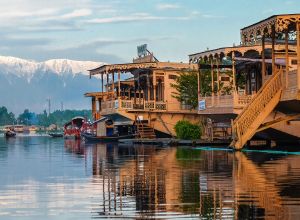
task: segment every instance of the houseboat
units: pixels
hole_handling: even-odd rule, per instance
[[[199,99],[199,114],[203,116],[211,119],[215,122],[225,125],[232,130],[232,141],[231,146],[236,149],[240,149],[251,140],[256,139],[280,142],[290,142],[299,143],[300,137],[299,125],[300,107],[300,78],[299,74],[300,58],[299,31],[299,20],[300,14],[294,14],[292,15],[275,15],[251,25],[241,29],[241,35],[242,37],[240,45],[231,47],[225,47],[193,54],[189,55],[189,59],[190,63],[199,63],[198,87]],[[211,85],[219,84],[219,81],[214,80],[214,70],[218,73],[220,67],[219,62],[224,59],[232,61],[232,66],[226,66],[226,68],[231,68],[233,73],[231,94],[221,94],[218,86],[217,92],[212,85],[210,95],[202,94],[200,76],[202,69],[210,65],[212,82]],[[210,139],[214,137],[213,131],[216,129],[211,129]]]
[[[114,124],[129,126],[134,124],[136,136],[140,138],[169,137],[175,136],[174,125],[180,120],[188,120],[194,123],[199,123],[201,117],[196,109],[192,109],[172,96],[172,93],[177,91],[170,85],[175,83],[175,79],[179,76],[179,72],[198,68],[198,64],[190,63],[183,63],[161,62],[154,58],[153,54],[149,53],[135,59],[133,59],[133,63],[109,65],[101,66],[95,69],[89,70],[90,76],[101,75],[102,88],[102,92],[86,93],[84,97],[91,97],[92,101],[92,111],[94,119],[97,120],[103,116],[113,121]],[[128,74],[129,72],[133,75],[132,79],[125,81],[120,81],[120,74]],[[106,77],[106,92],[104,92],[104,74]],[[116,73],[119,81],[115,82]],[[111,75],[111,82],[108,81]],[[99,106],[97,111],[97,101]]]

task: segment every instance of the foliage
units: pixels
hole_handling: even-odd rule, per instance
[[[0,126],[8,125],[12,125],[13,124],[15,120],[15,116],[12,112],[8,113],[8,111],[5,106],[1,107],[0,108]]]
[[[178,72],[179,76],[175,79],[176,84],[171,84],[171,87],[176,89],[178,91],[176,92],[171,92],[173,93],[172,97],[176,98],[179,102],[184,103],[191,106],[191,109],[195,109],[198,105],[198,95],[197,70],[193,69],[193,70],[182,71]]]
[[[18,124],[31,125],[30,118],[31,120],[31,114],[28,109],[25,109],[23,113],[19,115],[18,119],[17,117],[17,122]]]
[[[240,88],[241,89],[245,89],[245,87],[246,81],[244,71],[242,71],[241,70],[240,75],[237,81],[239,89]]]
[[[211,71],[210,69],[206,69],[204,70],[200,70],[200,76],[202,91],[202,96],[211,96],[212,88],[211,84],[212,80],[211,75]],[[214,69],[213,73],[214,75],[214,81],[217,81],[217,73]],[[214,84],[214,92],[216,95],[217,91],[217,84]],[[219,85],[220,89],[223,85],[223,84],[220,80]]]
[[[44,112],[35,116],[37,117],[38,125],[48,126],[52,124],[55,124],[61,126],[75,117],[78,116],[84,117],[85,113],[87,114],[87,119],[92,119],[92,111],[90,110],[65,110],[63,111],[57,110],[52,113],[51,112],[48,116],[46,110],[44,110]]]
[[[227,86],[220,88],[222,96],[223,95],[228,94],[229,96],[232,92],[233,85],[233,81],[234,80],[230,80],[229,86]],[[230,78],[231,79],[232,79],[233,75],[233,71],[232,70],[228,70],[226,73]]]
[[[187,140],[200,139],[202,134],[201,130],[199,125],[195,124],[192,124],[191,122],[184,120],[180,120],[182,121],[178,121],[174,127],[175,133],[176,131],[176,136],[180,139]]]

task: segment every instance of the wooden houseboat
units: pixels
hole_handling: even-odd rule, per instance
[[[81,129],[84,124],[84,118],[82,117],[76,117],[74,118],[68,122],[64,124],[64,128],[65,130],[64,134],[64,138],[76,139],[80,139],[81,138],[80,131],[81,133]]]
[[[226,123],[232,130],[232,135],[233,141],[231,145],[236,149],[240,149],[249,141],[253,138],[257,138],[282,142],[290,141],[299,143],[300,132],[298,119],[300,115],[300,80],[299,71],[300,61],[299,28],[300,14],[294,14],[292,15],[275,15],[245,28],[241,29],[242,43],[237,46],[221,48],[189,55],[189,61],[192,63],[198,63],[202,60],[210,63],[211,73],[215,68],[218,74],[221,67],[219,63],[224,57],[228,57],[232,60],[233,82],[232,94],[220,95],[219,86],[216,92],[213,85],[211,95],[206,97],[199,89],[199,114],[218,122]],[[241,80],[245,82],[242,89],[239,89]],[[219,81],[215,82],[212,76],[211,86]],[[199,67],[200,71],[202,67],[200,63]],[[198,80],[199,85],[202,83]]]
[[[102,92],[104,87],[103,76],[106,75],[107,84],[105,92],[86,93],[85,97],[92,97],[92,111],[95,121],[103,116],[113,121],[115,125],[135,125],[137,137],[145,138],[160,137],[171,137],[175,135],[174,126],[179,120],[188,120],[194,123],[198,123],[201,117],[196,110],[189,109],[189,107],[178,101],[171,94],[176,90],[170,86],[174,83],[179,71],[197,68],[198,64],[187,63],[157,62],[152,53],[132,60],[134,63],[109,65],[105,65],[95,69],[89,70],[91,76],[100,74],[102,81]],[[131,73],[134,77],[130,80],[120,81],[120,74]],[[115,83],[115,73],[118,77],[118,81]],[[109,77],[111,74],[111,83],[109,83]],[[98,111],[96,102],[98,102]]]

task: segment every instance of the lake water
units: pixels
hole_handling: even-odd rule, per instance
[[[300,155],[293,153],[234,152],[223,150],[199,149],[188,147],[122,146],[115,144],[87,144],[83,142],[45,136],[19,136],[15,138],[5,138],[0,135],[0,219],[108,219],[234,219],[300,219]]]

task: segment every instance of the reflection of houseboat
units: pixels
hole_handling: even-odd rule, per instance
[[[68,122],[64,124],[64,130],[65,128],[64,137],[65,138],[80,139],[80,130],[82,127],[84,123],[84,118],[82,117],[76,117],[74,118]]]
[[[125,126],[117,124],[113,124],[113,121],[106,118],[107,117],[102,117],[102,118],[94,122],[87,127],[86,132],[82,133],[82,137],[84,137],[86,141],[94,141],[98,142],[105,141],[116,141],[119,139],[123,139],[132,138],[133,136],[131,130],[132,132],[132,126],[127,125]]]

